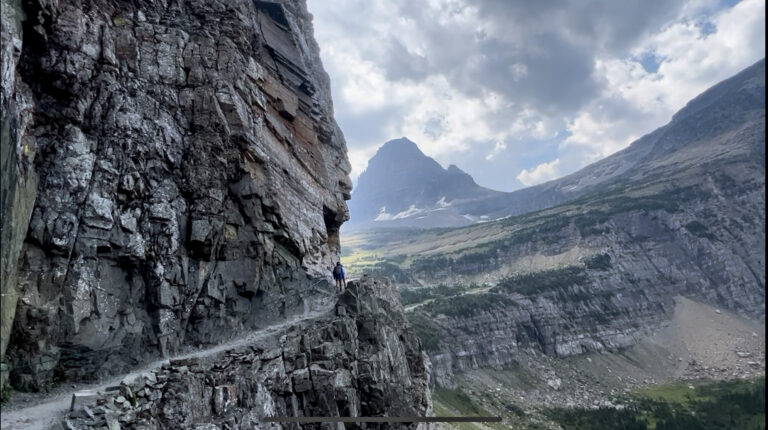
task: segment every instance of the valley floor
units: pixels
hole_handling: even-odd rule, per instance
[[[552,410],[572,411],[556,415],[561,419],[575,419],[578,414],[588,415],[592,410],[622,408],[638,399],[649,398],[667,401],[686,399],[702,387],[728,387],[728,381],[747,388],[755,381],[765,381],[765,330],[763,325],[726,311],[682,297],[677,297],[674,316],[667,326],[638,344],[617,353],[593,353],[567,358],[552,358],[534,351],[525,352],[516,366],[506,369],[475,369],[456,376],[453,389],[439,388],[434,391],[435,415],[498,415],[504,418],[503,426],[472,424],[443,427],[467,429],[504,428],[591,428],[562,426],[552,419]]]
[[[502,398],[490,403],[482,397],[469,396],[461,389],[437,389],[434,396],[436,414],[443,416],[503,416],[503,423],[478,423],[440,424],[439,429],[485,430],[502,428],[536,430],[552,429],[579,430],[601,430],[610,429],[633,430],[660,429],[689,430],[729,429],[758,430],[765,429],[765,376],[751,378],[730,380],[703,380],[660,384],[647,389],[635,391],[619,397],[614,404],[590,407],[542,407],[530,409],[520,407],[512,400]]]

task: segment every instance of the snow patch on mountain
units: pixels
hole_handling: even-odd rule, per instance
[[[414,205],[412,205],[406,210],[393,215],[386,212],[386,207],[382,207],[374,221],[388,221],[407,218],[425,212],[425,209],[418,208]]]

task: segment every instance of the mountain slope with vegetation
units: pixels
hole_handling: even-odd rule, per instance
[[[502,368],[514,365],[525,351],[536,350],[557,358],[599,351],[618,351],[636,344],[664,327],[675,314],[675,297],[684,296],[762,322],[765,317],[765,62],[761,61],[692,100],[667,125],[638,140],[627,149],[556,182],[582,194],[560,205],[496,221],[455,229],[374,229],[343,237],[344,255],[363,271],[385,269],[407,281],[409,290],[403,292],[414,322],[432,356],[436,382],[450,385],[454,374],[479,367]]]

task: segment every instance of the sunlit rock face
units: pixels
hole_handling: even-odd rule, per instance
[[[26,232],[12,238],[19,246],[18,281],[6,287],[20,296],[7,352],[12,384],[20,389],[39,389],[61,379],[86,379],[125,368],[154,355],[171,354],[185,345],[209,345],[304,309],[318,278],[326,276],[339,251],[339,227],[349,217],[346,204],[351,188],[344,138],[333,119],[328,78],[320,63],[309,14],[303,1],[264,2],[248,0],[207,1],[3,1],[3,14],[16,13],[18,25],[3,27],[3,37],[16,42],[15,51],[3,56],[4,118],[6,104],[15,108],[13,152],[35,156],[28,165],[39,178]]]

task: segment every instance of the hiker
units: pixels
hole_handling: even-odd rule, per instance
[[[341,263],[337,262],[335,267],[333,269],[333,276],[336,282],[336,286],[341,293],[346,287],[345,270]]]

